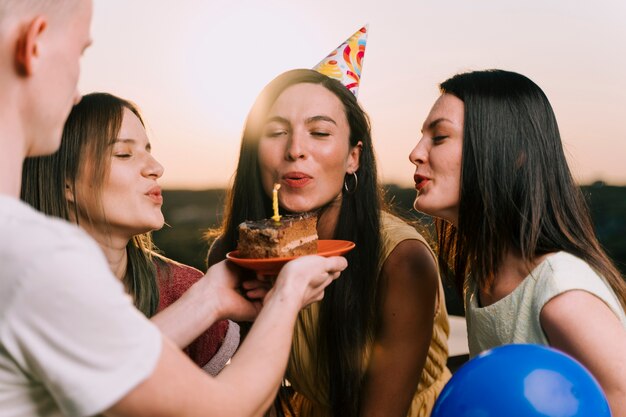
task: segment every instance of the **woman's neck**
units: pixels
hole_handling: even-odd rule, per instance
[[[128,259],[126,247],[129,241],[128,238],[117,237],[107,233],[99,233],[85,228],[92,238],[97,242],[104,254],[111,270],[116,277],[121,280],[123,279],[126,273],[128,264]]]
[[[127,270],[128,260],[126,248],[126,245],[121,246],[113,245],[108,242],[104,245],[102,242],[98,242],[106,257],[111,270],[118,279],[123,280]]]
[[[77,224],[93,238],[97,242],[104,254],[111,270],[118,279],[123,280],[127,270],[128,262],[126,247],[133,236],[121,236],[110,231],[101,225],[94,224],[88,219],[80,215],[78,220],[74,215],[75,210],[70,210],[70,221]]]
[[[342,200],[341,197],[341,193],[334,200],[319,210],[318,215],[317,231],[319,239],[333,239],[335,235],[335,232],[339,218]]]
[[[480,300],[482,306],[488,306],[498,301],[512,293],[524,280],[536,266],[540,264],[549,254],[542,255],[534,258],[530,263],[524,259],[519,253],[509,251],[504,257],[496,275],[491,288],[480,290]]]

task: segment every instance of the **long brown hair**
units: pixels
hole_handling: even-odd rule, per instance
[[[102,189],[108,174],[112,152],[111,141],[119,135],[125,108],[133,112],[144,126],[144,122],[138,107],[131,102],[106,93],[93,93],[84,96],[80,102],[74,106],[64,127],[61,145],[57,152],[48,156],[27,158],[24,163],[22,176],[21,199],[43,213],[79,223],[78,209],[81,205],[75,191],[78,176],[88,170],[92,179],[90,185],[91,195],[80,197],[96,202],[96,207],[101,207]],[[152,240],[149,233],[134,236],[127,245],[128,265],[123,281],[127,291],[134,297],[135,306],[148,317],[152,316],[158,308],[159,296]],[[71,190],[76,204],[70,203],[66,197],[66,188]],[[89,222],[93,213],[81,212]]]
[[[452,94],[464,102],[464,122],[461,185],[458,228],[439,219],[437,226],[441,265],[448,265],[453,269],[458,289],[462,288],[465,277],[471,270],[471,277],[482,289],[489,289],[507,251],[516,251],[530,265],[535,257],[557,251],[565,251],[583,259],[605,279],[614,291],[622,306],[626,311],[626,284],[618,271],[602,248],[595,234],[589,210],[580,189],[575,183],[566,161],[555,115],[546,95],[534,82],[520,74],[499,70],[489,70],[459,74],[443,82],[440,87],[442,93]]]
[[[284,90],[295,84],[308,83],[321,85],[337,96],[344,106],[350,129],[350,146],[356,146],[360,140],[362,145],[356,190],[349,192],[343,190],[342,203],[334,238],[354,241],[357,247],[346,256],[349,266],[342,274],[342,278],[327,288],[320,308],[318,341],[320,363],[316,364],[320,372],[328,372],[330,401],[334,416],[358,415],[363,377],[363,348],[373,339],[376,321],[378,275],[380,270],[379,257],[381,252],[380,211],[383,207],[381,190],[378,181],[369,120],[352,93],[340,83],[315,71],[302,69],[289,71],[278,76],[266,86],[257,99],[248,116],[243,134],[239,159],[233,185],[228,195],[220,237],[209,256],[211,263],[224,258],[226,253],[235,248],[237,240],[237,226],[244,220],[262,219],[272,215],[271,199],[264,193],[260,180],[260,170],[258,162],[258,142],[270,108]]]

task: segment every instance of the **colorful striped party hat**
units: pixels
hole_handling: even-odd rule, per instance
[[[366,46],[368,26],[367,24],[350,37],[313,68],[315,70],[325,75],[338,80],[343,84],[357,97],[361,75],[363,60]]]

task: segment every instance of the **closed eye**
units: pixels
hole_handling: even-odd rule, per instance
[[[442,135],[438,136],[436,136],[432,138],[432,141],[435,143],[439,143],[445,139],[449,137],[448,136]]]
[[[277,137],[288,134],[287,133],[287,131],[283,130],[279,130],[281,131],[276,131],[268,132],[266,135],[269,137]]]
[[[321,137],[326,137],[330,136],[330,133],[317,131],[312,131],[311,134],[312,136]]]

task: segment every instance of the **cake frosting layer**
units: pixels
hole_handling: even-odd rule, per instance
[[[267,219],[243,222],[239,226],[239,237],[237,249],[241,258],[265,258],[298,256],[317,253],[317,245],[318,237],[316,228],[317,224],[316,214],[308,214],[282,216],[278,222],[272,219]]]

